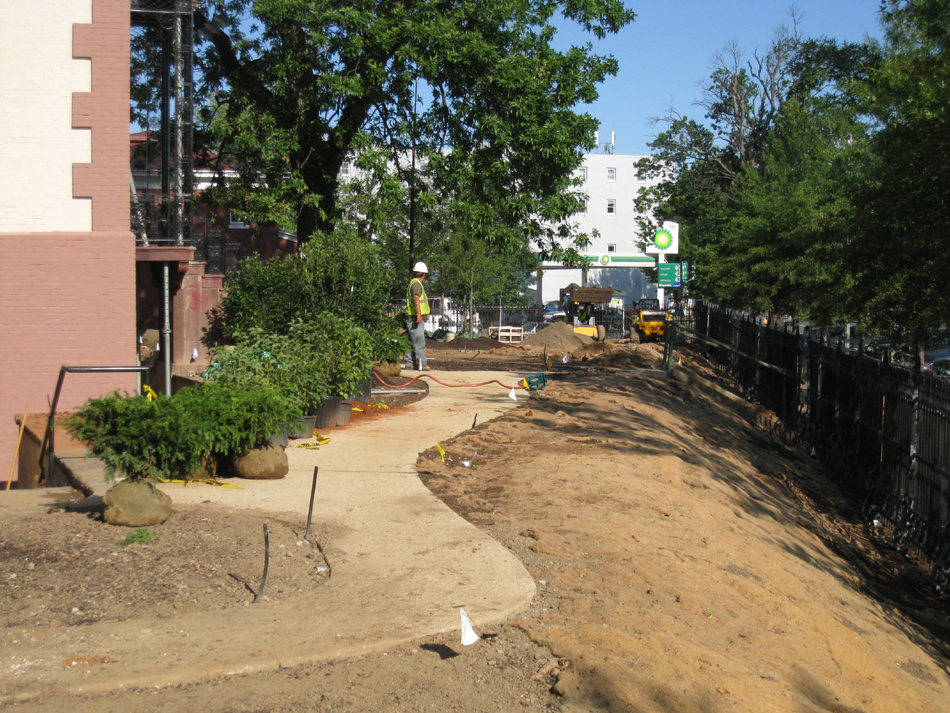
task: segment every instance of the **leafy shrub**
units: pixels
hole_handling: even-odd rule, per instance
[[[289,402],[276,390],[264,384],[257,384],[249,387],[235,388],[215,383],[203,383],[184,389],[173,397],[187,422],[197,433],[195,440],[201,456],[212,454],[221,455],[240,453],[262,446],[270,436],[280,433],[282,425],[302,415],[302,410]]]
[[[187,424],[174,400],[161,398],[151,401],[142,396],[122,396],[115,392],[103,398],[90,400],[66,422],[68,428],[81,440],[89,443],[92,454],[104,461],[106,481],[113,481],[117,472],[124,475],[127,480],[138,481],[177,477],[193,473],[199,466],[201,455],[198,448],[196,431]]]
[[[212,362],[203,375],[208,380],[222,385],[239,389],[248,389],[261,384],[267,385],[283,396],[291,406],[304,410],[321,402],[330,392],[329,380],[319,359],[314,354],[314,346],[289,335],[275,335],[255,327],[236,335],[237,345],[214,348],[210,351]]]
[[[213,362],[205,373],[207,380],[233,387],[248,388],[254,384],[265,383],[279,391],[290,403],[305,410],[317,405],[328,395],[348,396],[355,393],[360,383],[370,375],[373,358],[381,339],[396,340],[385,343],[386,353],[402,354],[405,350],[394,327],[374,335],[351,320],[328,313],[322,313],[306,320],[295,320],[287,335],[268,334],[258,327],[236,334],[237,346],[219,347],[211,351]]]
[[[370,330],[383,319],[383,307],[389,296],[391,285],[390,277],[378,247],[342,228],[331,235],[316,235],[306,244],[301,254],[265,263],[257,256],[248,257],[228,278],[226,295],[221,302],[223,333],[231,340],[255,327],[272,334],[286,335],[295,321],[311,319],[319,314],[328,312],[343,316]]]
[[[203,456],[239,453],[263,445],[269,436],[279,433],[282,425],[301,415],[301,409],[291,404],[276,390],[265,384],[237,388],[214,384],[201,384],[183,390],[171,398],[161,398],[151,401],[141,396],[124,396],[114,393],[100,399],[91,399],[67,421],[67,427],[80,439],[89,443],[92,454],[104,461],[106,480],[113,481],[117,473],[132,481],[189,478],[199,470]]]
[[[313,361],[314,366],[326,377],[330,394],[346,397],[355,393],[360,385],[370,374],[372,367],[374,340],[368,331],[351,320],[328,313],[322,313],[307,321],[298,321],[293,325],[289,337],[300,345]]]
[[[380,322],[371,336],[373,340],[373,355],[376,360],[385,361],[401,361],[402,356],[412,350],[411,344],[407,337],[401,333],[396,320],[390,318]]]

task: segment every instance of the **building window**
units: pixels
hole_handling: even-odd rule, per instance
[[[646,178],[645,174],[641,171],[637,171],[636,174],[636,178],[637,182],[641,183],[646,182]]]
[[[616,201],[613,199],[609,199],[607,202],[607,214],[611,215],[616,213]]]
[[[351,165],[349,161],[345,161],[341,164],[340,173],[341,177],[349,177],[350,173]]]
[[[587,177],[587,167],[582,167],[578,169],[576,174],[579,179],[586,181]]]
[[[229,209],[228,214],[228,225],[229,229],[250,229],[252,226],[248,223],[241,220],[239,213]]]
[[[607,247],[607,252],[610,253],[615,253],[616,251],[616,245],[614,244],[608,244]]]
[[[616,180],[616,168],[607,168],[607,180],[612,182]]]

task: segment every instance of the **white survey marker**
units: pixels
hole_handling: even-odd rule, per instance
[[[461,621],[461,644],[467,646],[474,643],[480,639],[479,635],[475,632],[470,619],[464,609],[460,609]]]

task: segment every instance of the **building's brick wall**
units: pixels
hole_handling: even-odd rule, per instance
[[[129,0],[93,0],[93,23],[89,25],[76,24],[73,33],[73,57],[92,60],[91,93],[74,93],[72,123],[74,129],[92,128],[92,164],[74,164],[73,171],[73,195],[77,198],[92,197],[92,231],[129,231],[129,174],[128,169],[130,13]]]
[[[0,274],[0,481],[8,477],[18,430],[13,418],[27,406],[31,413],[46,413],[62,365],[130,366],[135,364],[135,248],[128,213],[129,0],[92,0],[92,24],[77,24],[63,47],[45,47],[48,53],[91,59],[91,93],[49,83],[48,72],[36,68],[32,83],[20,85],[17,95],[4,96],[4,101],[35,101],[34,92],[49,100],[51,91],[67,92],[73,102],[72,124],[77,133],[91,134],[91,163],[75,163],[76,157],[66,152],[44,158],[44,170],[50,178],[68,174],[74,197],[92,199],[91,231],[63,231],[29,232],[18,230],[0,213]],[[137,381],[133,374],[93,375],[67,374],[59,409],[73,409],[87,399],[117,389],[134,390]],[[36,33],[24,33],[12,39],[25,47],[49,40]],[[8,162],[3,168],[6,173],[29,172],[20,162]],[[78,0],[64,1],[65,5],[74,6]]]

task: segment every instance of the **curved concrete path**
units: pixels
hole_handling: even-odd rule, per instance
[[[476,413],[481,424],[516,406],[507,389],[494,385],[477,388],[446,388],[433,383],[426,399],[382,419],[360,423],[358,427],[326,430],[332,441],[318,451],[289,447],[290,474],[279,481],[243,481],[243,490],[199,485],[161,485],[177,504],[208,502],[232,508],[307,516],[314,466],[320,467],[312,522],[332,528],[331,578],[320,589],[306,596],[223,611],[217,619],[206,612],[167,619],[140,619],[55,629],[29,629],[28,639],[11,630],[3,634],[0,673],[0,701],[31,697],[53,685],[80,693],[127,687],[163,686],[229,674],[259,671],[387,649],[411,639],[459,628],[458,606],[462,604],[478,627],[507,618],[525,608],[535,592],[534,582],[521,563],[502,546],[452,512],[423,486],[413,467],[419,452],[470,428]],[[507,384],[519,383],[519,376],[497,372],[434,372],[429,373],[449,383],[475,383],[496,378]],[[103,666],[67,668],[61,662],[75,656],[101,656],[114,660]],[[518,400],[524,402],[528,393],[518,390]]]

